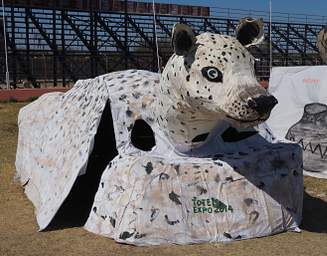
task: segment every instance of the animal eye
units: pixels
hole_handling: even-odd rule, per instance
[[[208,81],[213,82],[223,82],[223,76],[222,72],[215,67],[206,67],[201,70],[202,74]]]

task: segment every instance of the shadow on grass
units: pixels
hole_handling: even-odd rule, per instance
[[[110,107],[110,104],[107,104],[103,112],[99,126],[95,138],[94,147],[89,159],[86,174],[77,178],[70,193],[49,225],[44,231],[48,231],[83,226],[85,223],[91,210],[95,195],[98,189],[102,173],[110,162],[117,154],[114,132],[112,124],[112,119]]]
[[[327,233],[327,202],[321,199],[310,196],[308,193],[304,192],[303,212],[303,216],[302,220],[301,229],[311,232],[320,233]]]

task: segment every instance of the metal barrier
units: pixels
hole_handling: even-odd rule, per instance
[[[7,31],[6,35],[8,40],[10,77],[13,87],[30,84],[35,87],[39,87],[41,82],[52,86],[64,86],[78,79],[88,78],[109,72],[123,69],[134,68],[151,70],[156,71],[157,65],[156,45],[154,38],[155,31],[152,15],[146,14],[114,12],[78,11],[59,9],[51,9],[8,6],[5,7]],[[312,19],[307,15],[306,22],[290,22],[297,21],[294,16],[289,16],[289,20],[278,21],[276,15],[272,27],[273,65],[277,66],[300,65],[318,65],[322,63],[316,46],[316,37],[326,20],[320,16],[321,22],[318,18]],[[170,35],[173,24],[177,22],[187,23],[193,27],[196,33],[207,31],[223,34],[233,35],[238,19],[235,9],[215,9],[211,7],[211,17],[158,15],[156,20],[159,45],[160,62],[164,65],[171,53]],[[269,45],[259,49],[255,48],[251,51],[257,59],[256,70],[259,79],[267,79],[269,75]],[[0,84],[4,83],[5,71],[3,67],[4,57],[3,52],[0,52]],[[259,15],[253,11],[253,13],[240,13],[239,16],[267,17],[266,14]],[[269,25],[265,23],[265,33],[269,34]]]

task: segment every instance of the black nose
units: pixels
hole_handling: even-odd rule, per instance
[[[249,99],[248,102],[248,106],[252,109],[256,111],[261,115],[269,113],[278,102],[276,98],[273,96],[260,96],[258,97]]]

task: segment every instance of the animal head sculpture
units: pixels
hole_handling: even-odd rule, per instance
[[[174,143],[181,144],[188,144],[193,143],[195,138],[203,134],[209,133],[219,122],[226,121],[236,127],[249,127],[257,125],[267,119],[273,107],[277,104],[277,100],[258,84],[254,70],[254,58],[245,47],[262,42],[263,28],[262,20],[255,21],[249,18],[241,20],[237,28],[236,37],[210,33],[205,33],[195,36],[191,28],[184,24],[178,24],[174,26],[172,41],[174,53],[167,63],[162,75],[159,95],[161,95],[158,112],[160,113],[159,124],[165,131]]]

